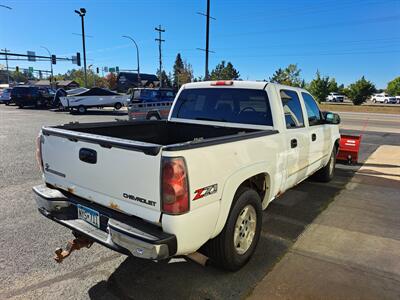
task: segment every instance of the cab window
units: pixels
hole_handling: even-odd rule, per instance
[[[286,128],[290,129],[304,127],[304,120],[301,106],[299,97],[296,91],[290,90],[280,90],[280,96],[282,103],[286,125]]]
[[[308,117],[309,125],[313,126],[321,124],[321,113],[317,104],[313,97],[309,94],[304,92],[302,92],[302,96],[304,100],[305,105]]]

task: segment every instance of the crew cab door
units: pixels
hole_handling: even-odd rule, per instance
[[[285,87],[277,91],[281,101],[285,128],[284,128],[282,133],[286,144],[287,162],[287,178],[283,188],[285,190],[295,185],[299,182],[306,178],[307,173],[309,148],[308,135],[308,129],[305,125],[303,110],[299,95],[296,90]]]
[[[330,154],[330,132],[328,128],[323,123],[322,116],[318,106],[315,100],[310,94],[305,92],[301,92],[304,103],[307,112],[305,112],[308,125],[308,142],[310,146],[309,157],[309,165],[307,173],[308,175],[313,173],[321,167],[323,163],[326,156]]]

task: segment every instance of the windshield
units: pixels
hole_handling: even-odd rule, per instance
[[[266,92],[263,90],[230,88],[200,88],[198,89],[186,89],[181,92],[177,100],[172,113],[172,118],[177,118],[199,120],[204,120],[220,122],[225,122],[273,126],[269,102]]]

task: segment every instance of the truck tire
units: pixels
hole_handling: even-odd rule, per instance
[[[241,188],[236,192],[228,218],[224,227],[220,234],[212,240],[208,241],[204,248],[204,253],[209,256],[211,260],[219,266],[229,271],[236,271],[245,265],[249,260],[253,254],[260,236],[262,221],[262,214],[261,199],[257,192],[249,188]]]
[[[86,113],[87,110],[85,106],[81,105],[80,105],[77,110],[78,110],[78,113],[82,114]]]
[[[146,119],[149,120],[159,120],[161,119],[158,113],[152,112],[151,112],[147,114]]]
[[[117,110],[121,109],[122,105],[121,103],[117,102],[116,104],[115,102],[114,108]]]
[[[335,146],[331,154],[330,158],[326,166],[317,171],[313,176],[313,177],[316,181],[323,182],[328,182],[332,180],[334,176],[336,160],[336,155],[337,151]]]

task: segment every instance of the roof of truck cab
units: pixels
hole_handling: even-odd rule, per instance
[[[184,89],[203,88],[235,88],[258,89],[264,89],[268,85],[273,85],[280,89],[293,89],[300,93],[305,92],[309,93],[308,91],[302,88],[284,85],[278,83],[274,83],[265,81],[236,81],[234,80],[232,85],[224,85],[218,86],[212,85],[219,81],[210,81],[196,82],[188,83],[183,86]],[[230,80],[219,80],[224,81],[231,82]]]
[[[196,82],[188,83],[183,86],[183,88],[187,89],[196,88],[211,88],[209,87],[216,88],[239,88],[260,89],[264,89],[268,82],[264,81],[239,81],[223,80],[220,80],[216,81],[210,81]],[[218,86],[212,85],[219,81],[233,82],[233,84],[231,85],[226,85]]]

